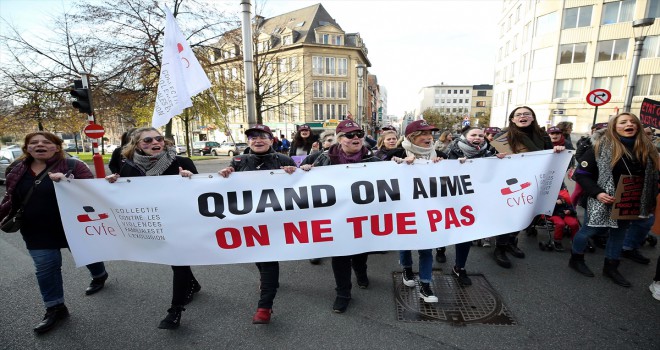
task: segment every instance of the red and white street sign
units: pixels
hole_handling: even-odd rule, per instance
[[[100,138],[103,137],[105,132],[103,127],[101,125],[97,124],[88,124],[83,130],[84,134],[88,137],[94,139]]]
[[[598,107],[603,105],[609,102],[611,98],[611,92],[605,89],[595,89],[588,93],[586,100],[590,105]]]

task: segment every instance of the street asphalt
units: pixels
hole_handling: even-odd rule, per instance
[[[370,255],[368,264],[371,283],[368,289],[354,289],[350,307],[345,314],[333,314],[334,282],[329,258],[318,265],[311,265],[307,260],[281,262],[280,288],[273,308],[274,312],[271,325],[252,325],[251,319],[257,307],[259,275],[254,264],[196,266],[192,269],[203,288],[183,314],[180,328],[174,331],[157,329],[158,322],[165,316],[171,297],[171,270],[169,266],[121,261],[106,262],[110,276],[102,292],[86,297],[84,291],[90,280],[87,269],[75,267],[70,253],[64,249],[63,273],[66,302],[72,315],[52,332],[37,336],[32,330],[44,313],[31,259],[19,234],[0,233],[0,297],[3,307],[0,317],[0,349],[331,349],[660,349],[660,301],[653,299],[648,288],[654,275],[660,248],[645,246],[640,251],[653,260],[649,266],[623,260],[619,271],[634,284],[631,288],[619,287],[602,275],[603,249],[586,254],[586,262],[597,275],[593,278],[584,277],[567,267],[570,252],[542,252],[538,247],[538,239],[547,237],[543,229],[536,238],[521,232],[519,246],[528,254],[525,259],[512,258],[513,268],[504,269],[496,265],[492,256],[493,248],[473,247],[466,267],[469,274],[483,274],[516,320],[516,325],[500,326],[473,324],[461,327],[441,322],[403,322],[397,320],[393,274],[400,271],[397,252]],[[228,157],[197,162],[199,172],[215,172],[227,164]],[[445,274],[450,273],[455,249],[448,248],[448,263],[433,265]],[[415,270],[417,272],[417,257],[414,253]],[[4,186],[0,186],[0,195],[4,195]]]

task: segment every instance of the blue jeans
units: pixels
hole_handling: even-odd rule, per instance
[[[426,249],[424,250],[418,250],[419,258],[419,278],[421,282],[427,283],[431,283],[432,279],[433,257],[432,253],[432,249]],[[412,259],[412,254],[410,250],[399,251],[400,257],[400,263],[402,267],[407,268],[411,268],[413,264]]]
[[[608,239],[606,244],[605,253],[606,258],[619,261],[624,239],[626,232],[631,224],[632,220],[618,220],[617,222],[618,228],[598,227],[592,227],[587,225],[583,225],[574,237],[572,247],[572,252],[576,254],[583,254],[587,245],[588,239],[600,233],[603,233],[609,231]]]
[[[34,250],[28,250],[33,260],[35,267],[35,272],[44,304],[46,308],[64,303],[63,281],[61,271],[62,261],[62,257],[60,249],[36,249]],[[106,272],[103,262],[98,262],[87,266],[93,278],[103,276]]]
[[[645,219],[636,220],[632,220],[631,224],[626,233],[623,245],[623,250],[630,250],[637,249],[641,247],[655,221],[655,215]]]

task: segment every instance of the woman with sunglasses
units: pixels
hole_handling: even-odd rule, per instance
[[[417,120],[407,125],[405,132],[405,137],[401,143],[401,147],[398,153],[392,155],[391,160],[400,163],[412,164],[417,159],[423,159],[437,162],[447,156],[435,149],[433,142],[433,132],[440,130],[424,120]],[[418,251],[419,259],[419,269],[420,295],[424,302],[431,303],[435,303],[439,300],[434,294],[431,288],[432,278],[433,258],[432,249],[423,249]],[[404,284],[408,287],[415,287],[417,284],[413,270],[412,252],[409,250],[403,250],[399,252],[399,261],[403,269],[402,279]],[[438,249],[440,255],[444,256],[445,247]]]
[[[131,135],[130,143],[123,148],[122,154],[125,159],[118,173],[107,176],[106,180],[113,184],[118,178],[123,177],[177,175],[188,177],[198,173],[194,163],[189,158],[177,156],[175,147],[169,140],[165,140],[157,129],[149,127],[136,129]],[[173,273],[173,288],[171,306],[167,311],[168,315],[160,322],[158,329],[175,329],[179,327],[182,311],[185,311],[184,305],[192,301],[194,294],[200,291],[201,287],[195,278],[190,266],[171,266]]]
[[[250,153],[246,155],[235,156],[231,161],[229,166],[217,172],[226,179],[233,172],[283,169],[287,174],[292,174],[297,168],[294,160],[287,156],[276,152],[273,148],[273,134],[268,126],[258,124],[246,130],[245,133],[248,139]],[[260,274],[260,297],[257,307],[257,311],[253,317],[252,324],[266,324],[270,323],[273,302],[279,286],[279,263],[276,261],[258,262],[256,264]]]
[[[509,126],[507,131],[497,139],[505,137],[512,154],[515,154],[553,149],[556,153],[564,150],[565,146],[554,146],[547,133],[542,130],[539,125],[534,111],[529,107],[525,106],[521,106],[514,109],[508,116]],[[509,269],[512,265],[506,254],[508,252],[516,258],[524,258],[525,254],[517,245],[517,238],[518,232],[513,232],[500,235],[496,237],[496,246],[494,252],[494,259],[499,266]]]
[[[343,120],[336,128],[336,137],[337,143],[331,146],[317,157],[313,164],[305,164],[301,165],[301,169],[307,171],[317,166],[323,166],[339,164],[346,164],[381,161],[363,144],[365,133],[359,125],[351,120]],[[353,255],[332,257],[332,267],[336,285],[336,296],[333,306],[333,311],[337,313],[343,313],[347,310],[351,297],[351,291],[352,287],[351,278],[352,277],[351,268],[355,271],[358,286],[363,289],[367,288],[369,284],[369,280],[367,274],[367,252]]]

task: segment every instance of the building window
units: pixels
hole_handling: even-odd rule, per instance
[[[288,95],[289,93],[289,84],[285,83],[282,83],[280,86],[280,94],[283,95]]]
[[[449,90],[451,89],[447,90],[447,94],[451,94],[451,90]],[[445,93],[445,91],[443,88],[442,93]]]
[[[646,17],[652,18],[656,18],[660,17],[660,1],[656,0],[649,0],[649,4],[648,13]]]
[[[325,74],[328,75],[335,75],[335,58],[333,57],[325,57]]]
[[[580,43],[578,44],[571,44],[561,45],[559,49],[560,58],[559,59],[559,64],[581,63],[585,62],[586,57],[586,53],[587,43]]]
[[[660,74],[655,74],[653,75],[639,75],[636,84],[633,95],[638,96],[660,95]]]
[[[324,111],[323,104],[313,104],[313,108],[314,120],[316,121],[320,121],[324,120]]]
[[[555,95],[554,98],[569,98],[582,97],[582,90],[584,85],[585,79],[581,78],[582,79],[561,79],[556,81]]]
[[[290,90],[291,94],[296,94],[300,92],[299,88],[299,84],[298,81],[293,81],[291,82],[290,83]]]
[[[487,91],[477,91],[477,96],[487,96]]]
[[[324,96],[323,89],[324,85],[324,81],[313,81],[313,97],[316,98],[323,98]]]
[[[463,99],[459,99],[459,102],[457,103],[463,103]]]
[[[538,17],[537,19],[535,31],[535,36],[540,36],[551,32],[556,30],[556,25],[558,17],[557,16],[557,11]]]
[[[470,94],[470,90],[468,89],[469,90],[465,90],[466,95],[467,94]]]
[[[641,58],[653,58],[660,57],[660,36],[650,36],[646,38],[641,55]]]
[[[469,99],[465,99],[465,103],[468,104],[469,104],[470,100]]]
[[[334,36],[334,40],[333,44],[335,45],[340,46],[342,45],[342,36],[340,35],[336,35]]]
[[[453,94],[457,94],[457,90],[455,88],[453,91]]]
[[[563,21],[562,25],[562,29],[566,29],[583,27],[590,26],[593,7],[592,5],[580,7],[570,8],[565,9]]]
[[[635,4],[635,0],[625,0],[623,1],[611,2],[603,4],[603,12],[601,20],[601,25],[623,22],[632,21],[634,10]]]
[[[312,59],[312,64],[313,74],[316,75],[322,75],[323,73],[323,57],[317,56],[313,56]]]
[[[459,90],[459,94],[463,94],[463,90]]]
[[[620,39],[616,40],[610,40],[598,42],[597,51],[598,56],[596,61],[603,61],[622,60],[626,59],[626,55],[628,47],[629,39]]]
[[[282,40],[282,44],[285,45],[291,45],[292,43],[292,35],[285,35]]]
[[[476,103],[476,107],[486,107],[486,102],[484,101],[477,101]]]
[[[453,99],[452,101],[453,103],[457,103],[457,99]]]
[[[531,67],[536,69],[549,67],[554,65],[553,52],[553,47],[548,47],[546,48],[538,49],[533,52]]]
[[[616,76],[614,77],[598,77],[593,79],[593,89],[605,89],[611,92],[612,96],[623,96],[624,88],[624,81],[623,76]]]
[[[345,58],[338,58],[337,61],[337,75],[342,76],[346,76],[347,74],[347,59]]]
[[[298,57],[296,56],[291,56],[290,59],[290,69],[292,70],[296,70],[298,67]]]
[[[338,84],[338,89],[337,98],[344,99],[348,98],[347,97],[347,90],[348,82],[343,81],[339,81]]]
[[[294,122],[300,120],[300,116],[299,109],[300,109],[298,105],[293,105],[292,112],[292,121]]]
[[[336,119],[336,105],[334,104],[329,104],[327,105],[326,106],[326,112],[325,119]]]
[[[345,120],[348,113],[347,104],[340,104],[338,105],[339,111],[339,119],[344,120]]]
[[[280,58],[279,61],[279,70],[281,73],[285,73],[288,71],[289,67],[287,58]]]
[[[321,43],[325,44],[329,44],[330,42],[330,35],[328,34],[323,34],[322,36]]]
[[[331,98],[335,98],[336,96],[336,82],[334,81],[327,81],[326,84],[326,96],[324,97]]]

